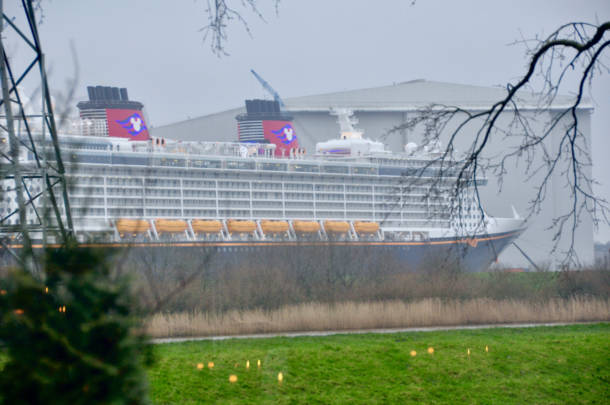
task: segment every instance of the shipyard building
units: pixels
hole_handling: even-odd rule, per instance
[[[466,111],[475,112],[488,108],[506,95],[506,90],[502,88],[484,87],[419,80],[415,80],[386,86],[283,99],[285,105],[280,112],[271,110],[259,111],[273,126],[290,121],[301,153],[314,153],[316,143],[337,138],[339,133],[337,117],[331,114],[335,109],[350,109],[359,122],[358,126],[368,138],[384,142],[391,151],[402,152],[407,143],[422,144],[423,127],[389,133],[390,130],[416,117],[419,111],[431,105],[458,107]],[[546,199],[535,216],[528,221],[528,228],[516,242],[521,251],[515,246],[510,246],[500,256],[499,263],[513,267],[534,268],[526,256],[539,266],[556,266],[565,251],[570,247],[571,239],[566,230],[554,253],[553,231],[548,229],[554,218],[567,211],[570,203],[569,191],[560,173],[555,173],[546,190]],[[256,123],[248,118],[248,112],[245,106],[151,129],[152,136],[187,141],[238,141],[238,132],[243,141],[249,136],[256,136]],[[505,167],[508,171],[500,188],[494,173],[487,173],[488,185],[482,189],[483,206],[491,216],[508,217],[513,215],[513,206],[518,214],[526,215],[537,191],[535,187],[540,178],[535,175],[528,181],[531,175],[524,161]],[[518,102],[521,114],[530,120],[531,130],[542,132],[553,116],[571,104],[571,97],[557,96],[550,107],[540,108],[536,95],[521,95]],[[584,215],[576,230],[574,247],[581,264],[593,263],[593,225],[590,217]],[[592,105],[585,103],[577,111],[580,129],[590,146]],[[487,150],[487,156],[499,155],[520,141],[517,133],[512,138],[492,139]],[[456,141],[456,147],[466,150],[474,135],[474,127],[470,127]],[[557,147],[563,126],[558,125],[549,138],[549,148]],[[499,126],[509,129],[513,114],[508,112]],[[250,106],[249,110],[262,107]]]

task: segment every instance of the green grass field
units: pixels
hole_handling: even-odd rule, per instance
[[[383,403],[495,403],[499,404],[606,403],[610,397],[610,324],[439,332],[351,335],[192,342],[160,345],[155,348],[157,360],[149,373],[152,400],[158,404],[234,403],[341,403],[360,404]],[[231,374],[237,375],[237,383],[228,382]],[[283,372],[283,383],[278,383],[278,372]],[[207,367],[208,362],[215,362],[212,370]],[[262,363],[261,369],[256,366],[258,358]],[[433,354],[428,353],[429,346],[435,349]],[[197,369],[197,363],[203,363],[203,369]],[[250,369],[244,366],[250,360]],[[414,349],[416,356],[410,354]]]

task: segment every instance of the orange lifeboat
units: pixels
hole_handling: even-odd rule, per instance
[[[376,233],[379,229],[379,224],[375,222],[366,222],[358,221],[354,223],[354,229],[355,229],[357,233],[367,234],[371,234]]]
[[[314,233],[319,231],[320,229],[320,225],[318,222],[312,221],[303,221],[295,220],[293,223],[293,227],[295,232],[302,233]]]
[[[281,221],[261,220],[261,227],[264,233],[278,233],[287,232],[289,228],[289,225],[287,221]]]
[[[227,226],[230,233],[250,233],[256,231],[256,222],[249,220],[227,220]]]
[[[138,233],[142,233],[146,232],[150,229],[150,225],[148,221],[144,220],[130,219],[120,219],[116,221],[116,227],[118,232],[122,234],[125,233],[132,233],[130,234]]]
[[[158,233],[179,233],[183,232],[187,229],[187,225],[186,221],[182,220],[178,220],[157,219],[155,222],[155,226]]]
[[[220,221],[216,220],[209,220],[193,219],[191,225],[194,233],[218,233],[222,230],[222,225]]]
[[[325,221],[324,223],[324,227],[326,231],[326,232],[333,233],[339,233],[344,234],[349,232],[349,223],[344,221]]]

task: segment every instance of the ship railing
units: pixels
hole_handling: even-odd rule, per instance
[[[413,241],[415,242],[426,241],[430,239],[430,234],[428,231],[420,230],[410,230],[393,228],[389,229],[384,229],[383,234],[385,239],[393,241],[405,241],[409,242]]]
[[[196,240],[199,241],[221,241],[225,240],[225,239],[221,232],[217,233],[197,233],[196,236]]]
[[[254,157],[273,158],[276,146],[273,144],[251,143],[227,142],[179,142],[169,144],[158,150],[167,153],[174,153],[190,155],[215,156],[229,156],[245,158]]]
[[[260,240],[260,237],[256,231],[252,231],[254,232],[246,232],[238,233],[236,232],[228,234],[230,239],[227,240],[236,241],[247,241]]]
[[[127,234],[119,235],[116,240],[117,242],[128,243],[133,243],[148,242],[152,240],[149,233],[147,232],[148,233],[140,234],[135,234],[135,236],[132,234]]]
[[[356,240],[361,241],[382,241],[384,240],[383,231],[379,230],[375,233],[366,233],[360,234],[358,235]]]
[[[158,239],[159,241],[174,242],[180,242],[187,241],[191,240],[191,239],[187,233],[187,231],[184,231],[184,233],[174,233],[170,232],[160,233]]]

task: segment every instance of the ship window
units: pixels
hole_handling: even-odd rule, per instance
[[[115,164],[137,165],[147,165],[149,160],[145,157],[140,157],[118,156],[112,156],[112,163]]]
[[[352,173],[357,174],[362,174],[373,175],[377,174],[377,168],[373,167],[352,167]]]
[[[219,160],[200,160],[202,161],[198,161],[200,165],[196,166],[198,167],[209,168],[221,168],[221,161]]]
[[[255,166],[254,162],[244,161],[227,161],[226,164],[226,168],[229,169],[254,170]]]
[[[410,176],[416,175],[417,170],[415,169],[408,169],[389,167],[380,167],[379,169],[379,173],[380,175],[401,176],[405,175]]]
[[[350,169],[346,166],[322,166],[322,171],[328,173],[348,173],[348,169]]]
[[[162,158],[161,161],[161,165],[163,166],[180,167],[184,167],[185,165],[185,160],[183,159],[168,159]]]
[[[287,165],[283,163],[261,163],[260,165],[260,169],[265,170],[282,171],[286,171],[286,169]]]
[[[296,172],[319,172],[319,166],[315,165],[296,164],[292,164],[294,165],[291,165],[291,169]]]
[[[103,163],[108,164],[110,163],[110,159],[108,155],[98,155],[78,154],[73,154],[72,157],[75,160],[80,163]]]

